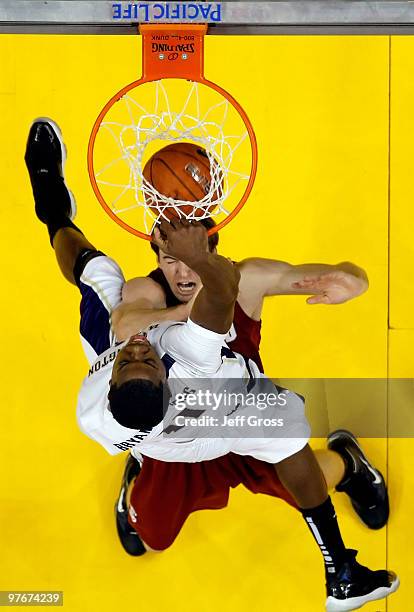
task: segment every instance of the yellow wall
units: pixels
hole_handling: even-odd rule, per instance
[[[140,75],[140,42],[135,36],[0,36],[0,105],[2,122],[0,236],[3,254],[3,426],[1,430],[2,476],[0,589],[64,589],[67,611],[111,610],[129,606],[159,610],[243,610],[320,611],[324,600],[321,560],[308,532],[294,511],[268,497],[254,497],[243,490],[234,491],[229,509],[219,512],[203,512],[191,516],[174,548],[159,556],[128,559],[118,544],[113,522],[113,508],[124,458],[112,458],[78,431],[75,419],[76,394],[86,366],[78,338],[78,294],[60,276],[44,229],[34,216],[30,186],[22,159],[30,121],[40,115],[53,117],[62,128],[68,148],[67,178],[79,204],[78,224],[95,245],[119,261],[127,277],[145,274],[153,264],[149,246],[120,229],[102,213],[90,187],[86,169],[86,150],[90,129],[99,110],[113,93]],[[222,252],[236,259],[255,255],[301,263],[307,261],[337,262],[350,259],[367,269],[371,284],[369,293],[349,304],[333,307],[307,306],[303,297],[272,298],[264,307],[263,356],[269,375],[286,378],[381,377],[387,376],[389,37],[208,37],[206,43],[206,73],[241,101],[256,128],[260,157],[259,173],[252,197],[238,218],[221,233]],[[394,39],[396,58],[392,75],[401,115],[396,116],[392,142],[395,199],[403,202],[398,218],[403,227],[412,171],[401,171],[411,140],[402,119],[411,112],[411,39]],[[386,531],[371,533],[358,523],[347,500],[337,493],[334,497],[348,546],[361,548],[361,562],[383,568],[386,557]],[[333,426],[359,411],[358,402],[344,405],[328,383],[315,382],[312,407],[314,420]],[[398,284],[398,269],[391,267],[392,295],[391,305],[396,321],[412,321],[411,311],[403,302],[404,277]],[[369,455],[385,471],[387,458],[384,440],[365,440]],[[392,547],[393,521],[389,535],[392,566],[407,573],[405,556]],[[392,244],[404,261],[411,247],[408,225],[402,247],[392,233]],[[407,584],[388,609],[406,611]],[[409,525],[409,494],[398,509]],[[392,492],[397,496],[402,477],[391,471]],[[386,419],[386,397],[371,407]],[[385,603],[367,605],[366,610],[385,611]],[[409,343],[395,359],[403,361],[410,352]],[[405,462],[409,440],[399,456]]]

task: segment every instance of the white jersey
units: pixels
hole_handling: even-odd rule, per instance
[[[266,418],[260,418],[264,412],[257,411],[257,400],[265,385],[267,391],[276,389],[272,383],[262,375],[254,363],[229,349],[225,342],[225,336],[203,328],[190,320],[185,323],[163,323],[150,326],[146,331],[148,340],[163,361],[166,369],[171,397],[164,420],[150,431],[129,429],[119,424],[112,416],[107,398],[113,363],[125,343],[113,346],[104,352],[93,362],[80,390],[77,412],[79,425],[86,435],[99,442],[109,453],[114,454],[127,450],[167,462],[196,462],[213,459],[231,452],[250,456],[272,463],[277,463],[302,449],[309,440],[310,429],[304,414],[304,401],[294,393],[284,390],[284,399],[265,408]],[[218,409],[206,407],[206,396],[213,388],[214,402],[220,396],[221,403]],[[243,393],[253,396],[254,406],[244,404]],[[231,398],[228,404],[225,400],[230,396],[229,388],[233,391],[239,391],[243,394]],[[201,395],[204,403],[200,408]]]

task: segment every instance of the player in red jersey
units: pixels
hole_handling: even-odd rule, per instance
[[[156,283],[149,286],[145,279],[137,278],[126,283],[123,293],[124,305],[120,307],[120,311],[125,308],[125,302],[131,303],[131,307],[137,308],[140,313],[139,305],[142,298],[142,289],[145,284],[146,296],[150,300],[151,289],[155,292],[151,295],[159,294],[159,301],[152,302],[154,304],[165,305],[165,314],[174,315],[174,307],[186,305],[183,310],[184,317],[188,316],[190,306],[199,287],[199,278],[182,283],[178,280],[174,281],[172,277],[171,270],[174,276],[178,273],[178,278],[187,279],[186,275],[192,273],[186,266],[163,253],[159,253],[158,247],[152,243],[151,247],[157,256],[159,267],[151,272],[146,278]],[[261,337],[261,321],[253,318],[245,313],[238,300],[235,305],[233,328],[230,332],[227,343],[232,350],[241,353],[254,361],[261,371],[264,371],[259,352]],[[217,248],[219,237],[217,233],[209,238],[209,246],[211,251]],[[176,290],[184,283],[191,286],[187,296]],[[213,227],[214,223],[211,219],[207,219],[202,222],[208,228]],[[168,277],[175,290],[175,294],[168,281]],[[162,289],[160,294],[157,284]],[[134,316],[140,316],[137,312]]]
[[[202,471],[197,464],[166,463],[146,457],[141,466],[131,456],[127,461],[116,511],[118,533],[125,550],[131,554],[143,553],[144,548],[127,520],[128,508],[132,517],[139,515],[142,539],[156,549],[164,549],[172,543],[185,520],[187,509],[183,509],[179,493],[181,485],[196,490],[193,509],[224,507],[228,489],[221,500],[209,498],[209,481],[222,471],[221,459],[204,462]],[[307,303],[337,304],[352,299],[365,291],[368,285],[366,273],[356,266],[347,262],[334,266],[322,264],[307,264],[295,267],[285,262],[251,258],[236,264],[241,272],[238,300],[235,305],[233,325],[226,342],[231,349],[251,359],[264,371],[259,352],[261,336],[261,314],[263,302],[266,296],[288,294],[312,294]],[[126,283],[123,290],[123,302],[112,314],[112,320],[117,336],[122,339],[156,321],[186,320],[200,285],[200,279],[184,264],[160,250],[152,242],[151,247],[157,256],[158,267],[146,277],[136,278]],[[329,487],[348,494],[357,513],[367,526],[377,529],[385,525],[389,514],[388,495],[382,475],[368,463],[355,438],[347,432],[333,432],[328,441],[328,450],[315,452]],[[292,504],[292,499],[279,481],[272,494]],[[209,250],[214,251],[218,244],[218,233],[209,237]],[[207,218],[203,223],[209,229],[215,223]]]

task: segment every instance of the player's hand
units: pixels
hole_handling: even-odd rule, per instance
[[[193,268],[198,262],[206,257],[208,253],[208,237],[206,228],[199,222],[192,222],[182,219],[173,219],[169,222],[162,220],[160,226],[154,229],[153,241],[164,253],[173,257],[185,263],[188,267]]]
[[[360,295],[366,291],[368,287],[368,280],[364,271],[349,263],[345,262],[338,265],[336,270],[331,271],[317,275],[307,275],[302,279],[293,283],[293,288],[304,290],[313,295],[306,300],[308,304],[341,304]]]

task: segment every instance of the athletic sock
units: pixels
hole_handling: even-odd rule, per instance
[[[329,496],[327,500],[317,507],[310,509],[302,509],[300,510],[322,553],[325,565],[325,570],[327,578],[338,572],[344,562],[346,557],[346,549],[342,539],[338,524],[334,507]]]

